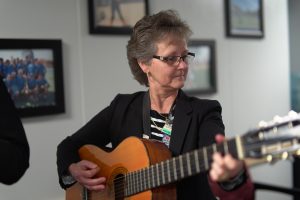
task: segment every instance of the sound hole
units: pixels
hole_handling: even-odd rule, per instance
[[[114,184],[115,196],[115,200],[123,200],[125,196],[124,193],[125,186],[124,179],[124,175],[122,174],[120,174],[116,176],[114,180]]]

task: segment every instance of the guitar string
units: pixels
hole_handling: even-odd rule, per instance
[[[146,170],[150,168],[150,166],[149,167],[137,170],[138,171],[130,172],[131,173],[137,173],[141,171],[142,170]],[[185,154],[182,155],[185,156],[188,154],[192,154],[200,150],[196,150]],[[178,157],[174,157],[168,160],[170,160],[170,161],[174,159],[174,161],[178,160],[180,158]],[[198,152],[198,156],[204,160],[203,158],[204,156]],[[157,164],[161,165],[165,165],[161,163],[166,163],[166,161],[163,161]],[[114,180],[122,179],[122,177],[118,178],[117,178]],[[205,166],[206,165],[201,165],[201,164],[200,162],[201,167]],[[158,165],[156,164],[152,165],[151,166],[153,166]],[[186,162],[182,163],[185,164],[186,164]],[[206,156],[209,157],[209,155]],[[198,160],[200,160],[199,157]],[[199,152],[202,153],[204,152]],[[212,153],[214,152],[209,152]]]
[[[167,174],[168,169],[167,168],[166,164],[159,163],[160,166],[159,169],[160,174],[165,173],[163,174]],[[148,179],[150,178],[150,181],[152,177],[147,176],[145,177],[146,170],[149,170],[149,166],[148,168],[141,169],[137,171],[133,172],[136,174],[141,173],[143,173],[145,178]],[[207,170],[205,164],[203,164],[199,163],[202,158],[203,161],[203,156],[200,154],[198,159],[199,167],[200,168]],[[177,175],[180,176],[182,168],[177,168],[174,170],[173,168],[173,173],[179,174]],[[186,168],[188,166],[187,162],[183,162],[183,168]],[[124,178],[122,177],[120,178],[116,178],[115,181],[117,183],[119,183],[119,179]],[[189,167],[193,167],[194,168],[190,170],[195,170],[195,164],[193,164]],[[136,185],[140,186],[140,184],[135,184],[131,186],[134,188],[136,187]],[[173,163],[174,162],[178,161],[178,156],[177,158],[172,158],[174,159]],[[134,179],[138,181],[139,181],[135,175],[134,178]],[[195,152],[192,152],[188,154],[191,154]],[[128,174],[125,175],[128,177]],[[212,160],[208,160],[209,162]],[[123,191],[122,188],[121,190]],[[185,169],[184,171],[186,171]]]
[[[123,197],[125,196],[124,192],[125,188],[124,190],[126,184],[125,180],[123,183],[123,187],[122,188],[118,187],[115,187],[115,197],[118,198]],[[134,194],[132,194],[132,195],[136,194],[140,192],[146,191],[146,188],[141,188],[141,189],[137,191],[136,190]],[[137,185],[140,185],[138,184],[134,184],[133,188],[134,187]]]
[[[120,185],[118,186],[120,187],[115,187],[114,190],[115,195],[116,199],[119,198],[125,197],[125,193],[124,192],[126,189],[125,184],[126,186],[126,178],[121,178],[124,180],[122,185],[122,187],[120,183],[121,183],[120,178],[116,178],[117,182],[115,180],[114,182]],[[181,169],[176,168],[175,170],[177,174],[178,177],[180,177]],[[203,164],[199,164],[200,168],[204,168],[206,169],[201,172],[206,172],[207,170],[205,165]],[[191,165],[191,171],[196,171],[196,165]],[[139,182],[132,185],[132,187],[136,189],[136,186],[140,186]],[[105,195],[104,191],[99,194],[100,197],[104,197]],[[184,168],[188,165],[185,161],[183,164],[183,168]],[[142,192],[144,191],[136,191],[138,192],[131,195],[139,194],[137,193]],[[163,170],[166,170],[166,166],[163,166]],[[146,179],[153,178],[152,177],[148,177],[144,179]],[[177,181],[183,178],[178,178],[176,181]],[[125,174],[126,177],[129,174]],[[141,181],[140,179],[137,181]],[[199,158],[198,161],[200,160]],[[160,172],[159,175],[161,174]],[[142,187],[141,189],[143,189]],[[150,187],[149,189],[151,189]],[[160,171],[161,173],[161,170]]]
[[[137,170],[138,171],[130,172],[131,173],[138,173],[142,170],[146,170],[150,168],[150,165],[149,167]],[[198,160],[200,163],[200,159],[204,160],[203,157],[202,153],[201,151],[200,155],[198,151],[198,156],[199,156]],[[178,159],[178,157],[174,157],[171,159],[169,159],[170,161],[174,159],[176,159],[174,160]],[[190,152],[188,153],[190,154],[195,153],[197,150],[194,151]],[[123,179],[123,177],[119,177],[114,180]],[[162,165],[160,164],[164,165],[162,163],[166,161],[163,161],[157,164]],[[206,165],[204,164],[205,165],[201,165],[201,162],[199,166],[202,167]],[[187,162],[182,163],[184,164]],[[208,157],[210,156],[208,155],[207,155]],[[126,174],[127,175],[130,173]],[[185,155],[184,153],[183,155]],[[161,170],[161,167],[160,168]]]
[[[123,198],[124,192],[122,192],[126,190],[125,186],[126,184],[126,178],[123,180],[125,180],[123,184],[123,188],[116,187],[115,189],[115,193],[116,197],[122,196]],[[202,172],[205,172],[209,169],[207,169],[205,164],[201,163],[199,163],[202,158],[203,160],[203,156],[200,155],[198,161],[200,170],[199,174],[200,173],[202,168]],[[136,186],[140,186],[139,182],[137,183],[139,184],[133,184],[133,186],[132,186],[135,190],[138,189],[140,190],[134,192],[140,192],[141,192],[148,188],[151,189],[151,187],[149,188],[145,183],[146,187],[147,188],[136,188]],[[182,179],[181,174],[181,167],[180,169],[176,168],[175,170],[179,178],[178,179],[173,181],[174,182],[179,180]],[[190,165],[192,173],[192,175],[196,173],[195,172],[197,173],[197,169],[195,164],[191,164],[193,165]],[[185,168],[188,166],[187,162],[184,162],[183,164],[183,168],[187,169]],[[152,177],[147,176],[144,178],[145,180],[149,179],[150,177],[150,181]],[[163,171],[166,171],[166,167],[167,166],[163,165]],[[160,168],[159,172],[161,172],[157,175],[162,175],[162,171]],[[187,173],[186,170],[184,170],[185,174],[184,175],[188,174]],[[207,162],[211,163],[211,160],[210,160]],[[141,181],[142,180],[138,180],[136,181]],[[132,195],[137,194],[135,193]],[[144,181],[146,182],[148,181]],[[154,186],[153,188],[155,188]],[[194,161],[195,163],[195,160]],[[204,169],[206,170],[203,170]]]
[[[124,192],[126,189],[125,184],[126,186],[126,178],[125,178],[123,183],[123,187],[115,187],[115,196],[117,197],[121,197],[125,196]],[[135,184],[132,185],[133,189],[134,187],[135,192],[133,195],[140,192],[144,191],[148,189],[155,188],[155,187],[150,187],[150,188],[147,186],[146,188],[142,188],[138,187],[140,186],[141,179],[138,179]],[[175,182],[182,179],[181,174],[181,169],[176,168],[175,170],[177,174],[178,179],[173,181]],[[195,173],[197,171],[196,166],[197,165],[191,165],[191,171]],[[202,173],[203,172],[206,172],[207,170],[205,166],[200,164],[200,168],[202,168]],[[146,183],[147,181],[147,179],[152,179],[152,177],[146,176],[144,179]],[[185,164],[183,164],[183,168],[185,168],[189,165],[187,163]],[[164,165],[163,167],[163,171],[166,171],[166,167]],[[162,174],[162,170],[159,170],[160,173],[157,175],[161,175]],[[171,174],[172,178],[174,177]],[[185,175],[188,173],[183,174]],[[203,170],[204,167],[205,170]],[[183,171],[186,172],[186,170]],[[120,181],[117,182],[120,183]],[[188,176],[184,176],[186,177]],[[162,183],[161,185],[163,185]],[[159,186],[155,186],[157,187]]]
[[[148,188],[150,189],[155,187],[147,185],[147,179],[149,182],[149,179],[153,178],[146,175],[145,177],[145,169],[142,169],[137,171],[134,173],[143,173],[140,171],[144,170],[144,179],[146,183],[144,184],[145,186],[145,188],[136,188],[136,186],[140,186],[141,182],[141,180],[140,179],[136,179],[138,177],[134,177],[136,181],[138,183],[130,186],[135,190],[139,190],[134,192],[141,192]],[[175,174],[175,171],[178,177],[177,180],[172,181],[174,182],[177,181],[183,178],[187,177],[187,173],[188,173],[186,169],[189,164],[187,162],[183,162],[182,164],[182,168],[177,168],[171,172],[173,173],[169,175],[173,176],[172,177],[172,179]],[[196,164],[192,163],[192,165],[190,165],[191,175],[197,174],[201,172],[206,172],[209,168],[204,164],[199,162],[204,159],[202,154],[200,154],[197,162],[199,163],[199,167],[200,171],[198,173],[197,170]],[[126,177],[122,188],[115,188],[116,195],[123,195],[124,191],[126,190],[125,186],[126,182]],[[167,167],[164,163],[163,168],[159,167],[159,174],[157,175],[167,174],[166,171],[168,171]],[[208,159],[208,162],[210,165],[212,160],[210,156]],[[184,174],[182,175],[185,177],[181,177],[181,173],[183,167]],[[178,162],[178,158],[179,157],[175,158]],[[190,154],[194,153],[195,152],[190,152]],[[194,162],[196,162],[195,158],[194,157]],[[118,179],[116,179],[117,181],[118,183]],[[148,168],[147,168],[148,170],[150,169]],[[125,174],[126,176],[128,175],[126,174]],[[168,181],[167,181],[168,183],[170,182]],[[170,184],[172,182],[171,180]],[[152,185],[154,184],[153,182]]]
[[[150,189],[145,182],[144,186],[145,184],[146,188],[136,188],[136,186],[140,186],[141,181],[140,179],[136,179],[137,184],[134,184],[130,186],[133,187],[135,191],[136,190],[138,189],[138,192],[140,192],[140,190],[145,190],[143,189],[149,188],[150,190],[151,186]],[[173,179],[173,173],[174,175],[176,170],[176,173],[179,178],[176,179],[178,180],[174,180],[174,182],[179,180],[182,179],[181,174],[181,172],[182,168],[176,168],[171,175]],[[122,187],[124,188],[115,188],[115,194],[119,196],[120,195],[122,195],[124,190],[126,190],[126,188]],[[168,174],[165,172],[168,171],[167,166],[165,165],[162,166],[164,167],[159,169],[159,174],[157,175],[162,175],[163,172],[161,171],[164,171],[164,174]],[[193,164],[191,165],[190,165],[192,173],[194,173],[197,171],[196,166],[197,165]],[[199,166],[201,170],[202,169],[203,172],[207,171],[205,164],[201,164],[200,162]],[[182,167],[185,169],[187,169],[188,164],[185,162],[184,162]],[[146,183],[148,179],[152,180],[152,177],[146,176],[146,177],[144,176],[145,181]],[[188,174],[187,173],[186,170],[183,171],[185,172],[184,175]],[[125,186],[126,182],[125,180],[123,186]],[[119,183],[119,181],[116,182]],[[199,158],[198,161],[199,163]],[[153,182],[152,184],[154,184]],[[204,169],[206,170],[203,170]],[[140,170],[139,171],[140,173]],[[125,179],[126,181],[126,178]]]
[[[123,185],[124,186],[116,187],[115,190],[115,195],[117,196],[124,195],[124,191],[128,188],[125,188],[126,182],[126,177],[128,177],[128,174],[125,174],[125,177],[116,178],[114,182],[120,185],[121,181],[119,180],[122,179]],[[137,184],[135,184],[131,185],[131,189],[132,188],[139,191],[134,191],[137,192],[141,192],[140,190],[144,190],[152,187],[149,188],[149,183],[147,187],[147,181],[145,181],[145,188],[136,188],[136,186],[140,186],[142,182],[136,176],[135,175],[134,180],[136,180]],[[198,160],[200,170],[201,172],[201,168],[203,172],[204,172],[208,170],[205,164],[201,163],[199,163],[201,159],[202,160],[203,160],[203,156],[204,155],[200,154]],[[152,177],[146,176],[145,172],[150,169],[148,168],[146,169],[141,169],[135,172],[136,174],[139,173],[143,173],[144,171],[144,179],[149,181],[150,178],[150,181]],[[173,172],[172,176],[175,175],[175,170],[176,172],[176,173],[179,178],[176,180],[175,181],[182,179],[181,174],[182,168],[176,168]],[[167,170],[168,171],[169,170],[165,168],[167,167],[165,164],[161,166],[163,168],[159,167],[159,175],[163,173],[163,171],[165,175]],[[192,165],[190,165],[191,171],[193,173],[197,172],[196,165],[192,163]],[[181,166],[185,169],[188,165],[188,163],[187,162],[183,162]],[[210,165],[211,162],[211,157],[209,157],[210,158],[208,161]],[[186,170],[184,170],[184,175],[185,175],[189,172],[186,172]],[[176,162],[176,158],[178,162],[178,158],[179,157],[175,158],[175,162]],[[195,152],[190,152],[190,154],[194,153]],[[195,163],[195,159],[194,157],[194,161]]]

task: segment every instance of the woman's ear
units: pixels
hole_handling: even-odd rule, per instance
[[[138,61],[138,63],[143,72],[146,74],[150,71],[149,70],[150,65],[145,63],[146,62]]]

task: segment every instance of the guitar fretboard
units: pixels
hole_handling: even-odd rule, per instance
[[[213,153],[218,152],[226,154],[229,153],[235,158],[239,158],[238,145],[239,137],[226,141],[221,144],[214,144],[210,146],[195,150],[190,152],[156,164],[150,166],[150,167],[126,174],[125,177],[125,186],[124,195],[128,196],[147,190],[171,183],[176,182],[184,178],[192,176],[200,173],[205,172],[209,169],[212,162],[212,157]]]

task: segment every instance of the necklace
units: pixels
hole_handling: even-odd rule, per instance
[[[169,112],[168,117],[164,116],[164,115],[159,113],[155,111],[152,112],[154,112],[153,115],[156,114],[154,115],[161,116],[159,117],[164,119],[160,119],[155,117],[150,117],[151,120],[153,125],[154,125],[154,127],[162,133],[166,135],[169,135],[170,137],[172,130],[172,126],[173,118],[174,118],[171,112],[171,115]],[[161,120],[162,125],[160,126],[158,126],[156,122],[153,120],[156,119]],[[158,120],[157,122],[159,122]]]

